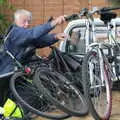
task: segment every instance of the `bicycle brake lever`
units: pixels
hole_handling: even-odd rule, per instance
[[[88,12],[88,8],[83,8],[80,12],[80,14],[78,15],[82,16],[86,16],[86,15]]]
[[[73,14],[69,16],[65,16],[65,20],[68,21],[75,20],[80,18],[78,14]]]
[[[112,7],[114,8],[108,7],[104,7],[100,9],[99,12],[99,13],[108,12],[114,10],[120,9],[120,7]]]

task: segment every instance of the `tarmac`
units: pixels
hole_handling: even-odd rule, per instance
[[[112,103],[112,111],[111,115],[110,120],[120,120],[120,91],[114,90],[112,92],[113,99],[111,100],[113,100]],[[90,113],[89,115],[82,117],[71,117],[67,119],[64,120],[95,120],[91,115]],[[38,117],[37,120],[49,120],[51,119],[41,118],[43,117]]]

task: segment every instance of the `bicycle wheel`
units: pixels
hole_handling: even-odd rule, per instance
[[[92,115],[95,119],[96,120],[108,120],[110,116],[112,107],[112,102],[111,80],[111,73],[110,73],[108,65],[104,59],[100,58],[99,57],[98,51],[91,51],[87,53],[84,58],[82,68],[82,74],[84,85],[84,90],[86,98],[88,103],[89,109]],[[103,60],[101,64],[100,60]]]
[[[48,70],[48,69],[41,68],[36,71],[34,81],[33,81],[36,86],[38,87],[39,91],[43,93],[46,98],[47,99],[51,101],[54,104],[60,109],[69,114],[73,116],[84,116],[88,113],[88,109],[85,98],[74,84],[72,84],[61,74],[57,72]]]
[[[46,99],[45,98],[42,94],[42,93],[40,94],[37,89],[32,82],[31,77],[32,76],[26,75],[26,74],[22,72],[17,72],[19,73],[15,73],[12,77],[10,81],[10,88],[13,94],[13,96],[16,100],[23,108],[23,111],[25,107],[25,111],[29,111],[33,113],[34,114],[44,117],[51,119],[64,119],[69,117],[71,116],[61,111],[59,112],[54,113],[53,111],[53,113],[51,112],[57,108],[51,103],[52,102]]]

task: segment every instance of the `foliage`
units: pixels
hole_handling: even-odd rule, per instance
[[[5,10],[9,10],[10,11],[14,10],[14,6],[10,4],[8,0],[0,0],[0,34],[4,34],[5,31],[9,25],[10,24],[10,20],[9,19],[8,20],[9,16],[6,12],[5,14]]]
[[[116,7],[120,7],[120,0],[109,0],[109,2],[110,2],[112,6]]]

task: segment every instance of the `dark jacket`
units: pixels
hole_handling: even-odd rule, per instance
[[[15,25],[13,27],[11,30],[10,35],[9,33],[8,38],[4,43],[4,51],[5,52],[0,53],[0,75],[14,70],[15,63],[11,58],[10,56],[5,53],[6,49],[7,50],[11,52],[13,56],[15,56],[18,61],[20,61],[22,56],[24,55],[24,53],[25,49],[29,46],[35,46],[37,48],[46,47],[44,46],[49,46],[54,43],[58,41],[55,38],[55,34],[49,34],[49,32],[55,27],[52,27],[50,23],[46,23],[46,24],[39,25],[32,28],[27,29],[20,27],[19,27]]]

